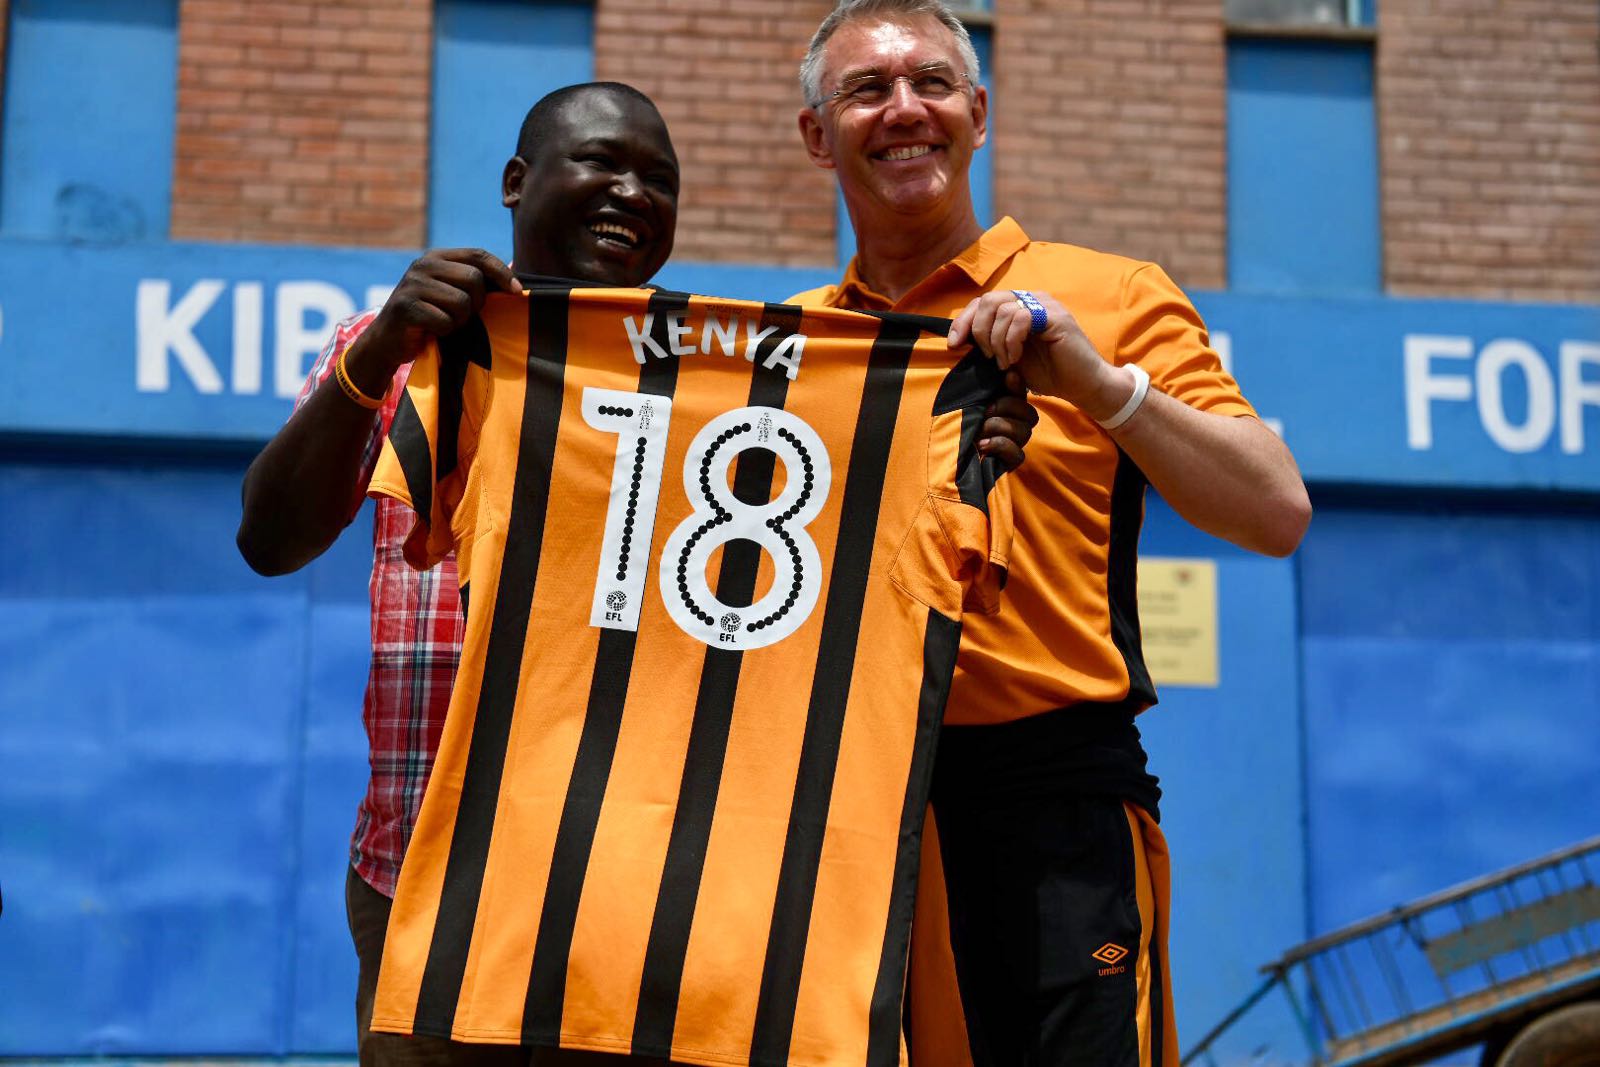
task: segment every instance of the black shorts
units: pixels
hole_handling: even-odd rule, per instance
[[[933,804],[926,824],[908,984],[907,1035],[913,1067],[1178,1067],[1178,1050],[1172,1015],[1167,955],[1169,871],[1166,843],[1152,815],[1142,806],[1114,795],[1047,788],[972,790],[936,777]]]

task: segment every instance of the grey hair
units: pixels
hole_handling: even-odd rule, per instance
[[[847,22],[858,19],[880,19],[895,21],[922,16],[932,17],[950,30],[956,41],[958,55],[972,84],[976,85],[980,76],[979,62],[966,27],[942,0],[840,0],[836,7],[821,23],[812,38],[799,70],[800,85],[806,106],[817,107],[822,100],[821,85],[823,51],[828,41],[839,28]]]

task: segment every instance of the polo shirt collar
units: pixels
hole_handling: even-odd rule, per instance
[[[980,288],[985,286],[1002,265],[1029,243],[1029,238],[1012,217],[1006,216],[950,261],[940,267],[934,274],[958,269]],[[892,302],[869,288],[862,280],[858,270],[859,256],[852,258],[829,303],[833,306],[881,310],[891,309]]]

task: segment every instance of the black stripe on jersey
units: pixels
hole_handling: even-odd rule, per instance
[[[539,923],[523,1017],[522,1040],[525,1044],[559,1045],[570,951],[587,867],[615,752],[636,646],[636,633],[605,628],[601,631],[585,718],[551,858],[549,879]]]
[[[438,439],[436,463],[436,483],[444,481],[458,466],[458,437],[462,413],[464,385],[469,364],[476,364],[486,369],[492,369],[492,355],[487,331],[481,317],[475,316],[460,328],[439,339],[439,392]]]
[[[652,318],[650,336],[663,351],[670,351],[670,343],[667,336],[668,316],[686,311],[689,305],[689,296],[683,293],[660,290],[652,293],[647,305],[647,312]],[[639,391],[658,395],[671,396],[674,390],[680,360],[647,358],[640,371]]]
[[[670,1056],[685,959],[715,811],[743,654],[708,646],[665,863],[648,942],[631,1050],[635,1055]],[[736,538],[723,546],[716,588],[717,599],[732,606],[747,606],[754,602],[761,550],[755,543]],[[770,498],[777,456],[766,449],[749,449],[738,456],[732,487],[734,495],[742,501],[765,504]],[[785,373],[761,373],[756,359],[747,405],[783,408],[790,381]],[[778,336],[797,331],[802,312],[795,306],[766,304],[760,326],[779,326]]]
[[[583,725],[553,850],[548,884],[538,927],[523,1017],[523,1043],[558,1045],[572,940],[597,826],[614,759],[638,635],[633,631],[602,629]],[[640,369],[638,393],[671,397],[676,387],[678,361],[649,359]],[[659,291],[651,296],[647,310],[655,316],[651,331],[657,342],[665,345],[665,316],[686,309],[687,297]],[[648,560],[651,546],[645,545],[641,554]]]
[[[1003,376],[992,359],[975,350],[966,355],[947,375],[936,396],[933,412],[935,416],[960,410],[963,416],[955,471],[951,474],[962,501],[987,513],[987,499],[996,479],[1005,471],[996,460],[977,456],[976,445],[980,436],[986,410],[998,398],[1006,394]]]
[[[799,332],[804,309],[797,305],[765,303],[759,328],[775,327],[774,332],[761,340],[749,354],[750,359],[763,372],[756,375],[757,381],[764,377],[777,376],[783,378],[783,386],[780,392],[780,399],[775,405],[756,399],[756,390],[753,386],[750,404],[782,407],[782,398],[787,393],[788,371],[784,367],[763,368],[764,361],[787,338]]]
[[[1146,478],[1131,458],[1119,449],[1111,499],[1109,532],[1107,588],[1111,617],[1111,636],[1124,661],[1130,683],[1128,700],[1150,705],[1156,701],[1156,692],[1142,656],[1142,644],[1136,592],[1137,549],[1143,515]]]
[[[786,337],[799,332],[803,310],[793,305],[765,304],[759,328],[778,327],[775,333],[763,339],[753,357],[755,366],[747,405],[781,408],[785,405],[790,379],[782,369],[761,370],[761,361]],[[739,454],[732,491],[738,499],[759,506],[769,502],[777,455],[765,449],[751,449]],[[759,565],[760,548],[753,542],[735,538],[723,547],[724,562],[723,573],[728,573],[727,561],[731,554],[741,561],[734,571],[742,573]],[[733,606],[746,607],[755,600],[753,582],[747,599],[732,600],[718,591],[719,599]]]
[[[951,319],[900,312],[869,310],[862,310],[857,313],[869,315],[891,325],[911,327],[928,334],[942,338],[947,337],[952,323]]]
[[[517,691],[540,554],[562,403],[562,388],[567,340],[567,293],[555,290],[530,293],[528,313],[528,362],[511,513],[469,749],[431,945],[422,978],[413,1027],[416,1033],[448,1036],[452,1028],[480,898]]]
[[[885,320],[869,360],[842,501],[839,537],[835,550],[796,783],[759,994],[751,1053],[752,1064],[784,1064],[788,1058],[819,864],[849,694],[878,517],[906,369],[920,331],[915,324]]]
[[[923,644],[923,671],[914,750],[903,807],[888,919],[878,975],[869,1014],[868,1067],[897,1064],[902,1026],[902,996],[904,991],[911,925],[915,905],[923,826],[931,790],[933,762],[939,730],[951,686],[962,625],[930,609]]]
[[[433,462],[429,443],[424,426],[408,391],[400,397],[389,433],[389,438],[406,481],[413,509],[420,520],[431,527],[433,490],[432,472]]]
[[[936,395],[932,414],[939,415],[973,406],[985,407],[1007,393],[1003,375],[993,360],[974,349],[966,355],[948,372]]]

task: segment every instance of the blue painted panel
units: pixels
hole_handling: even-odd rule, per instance
[[[1258,967],[1302,939],[1306,931],[1298,670],[1295,648],[1296,589],[1292,562],[1251,555],[1192,529],[1152,492],[1149,497],[1140,555],[1214,559],[1217,564],[1219,688],[1162,686],[1159,705],[1139,718],[1151,769],[1163,783],[1162,827],[1171,848],[1173,881],[1171,955],[1178,1028],[1185,1048],[1241,1001],[1259,983]],[[1243,1048],[1299,1049],[1298,1032],[1281,1004],[1255,1011],[1231,1036]]]
[[[250,574],[232,546],[242,465],[232,460],[190,467],[157,462],[154,469],[40,460],[0,462],[0,509],[12,531],[0,580],[0,683],[0,863],[7,905],[0,927],[0,1056],[346,1054],[352,1051],[355,966],[341,905],[349,836],[367,771],[359,702],[366,669],[366,577],[370,569],[370,514],[304,574],[269,580]]]
[[[292,817],[302,701],[303,613],[260,591],[232,547],[239,469],[144,472],[61,464],[0,465],[0,508],[14,534],[0,578],[0,705],[7,728],[0,732],[0,836],[8,908],[0,929],[0,1054],[278,1052],[287,1000],[288,891],[298,844]]]
[[[974,154],[969,174],[974,211],[981,227],[988,228],[995,220],[993,201],[993,145],[996,117],[997,100],[992,77],[992,32],[987,26],[973,26],[968,29],[980,67],[980,83],[988,92],[988,142]],[[840,191],[836,196],[836,241],[838,273],[842,273],[856,253],[855,237],[843,197]]]
[[[343,906],[350,838],[368,776],[368,747],[361,714],[370,650],[367,582],[372,568],[372,506],[369,502],[331,549],[310,566],[307,608],[309,647],[305,670],[306,700],[300,783],[300,854],[293,913],[295,948],[289,1047],[297,1053],[352,1054],[354,1050],[353,1000],[358,970]]]
[[[0,234],[90,242],[157,241],[167,236],[176,107],[176,0],[13,0],[5,75],[4,122],[0,134]]]
[[[1228,254],[1230,290],[1314,294],[1375,294],[1381,290],[1381,241],[1379,211],[1377,145],[1371,50],[1369,44],[1234,38],[1228,45]]]
[[[1445,509],[1411,512],[1342,508],[1320,512],[1301,551],[1313,924],[1323,931],[1594,834],[1600,803],[1600,530],[1591,516]]]
[[[511,254],[509,210],[501,206],[501,176],[505,164],[516,152],[518,132],[526,112],[538,99],[558,87],[593,80],[593,4],[576,0],[543,0],[533,3],[504,0],[440,0],[436,5],[433,104],[433,137],[430,161],[429,242],[433,246],[484,247],[506,258]]]

